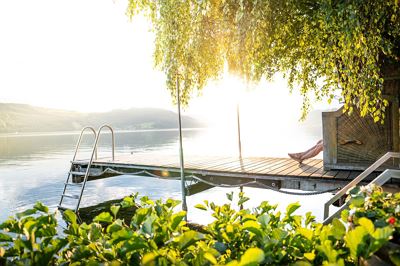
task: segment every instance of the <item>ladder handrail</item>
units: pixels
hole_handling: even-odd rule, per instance
[[[89,129],[93,132],[95,140],[97,136],[96,130],[93,127],[89,126],[87,126],[82,129],[76,145],[74,155],[72,161],[75,161],[77,153],[81,143],[84,132],[88,129]],[[97,159],[97,151],[95,155],[96,156],[95,158]]]
[[[370,166],[358,176],[349,183],[338,192],[330,199],[325,203],[324,208],[324,220],[325,218],[326,220],[329,215],[329,206],[334,202],[347,193],[347,191],[356,185],[368,176],[379,167],[388,160],[392,158],[400,158],[400,153],[398,152],[388,152],[385,154]]]
[[[75,151],[73,157],[72,162],[75,161],[80,145],[83,137],[83,135],[86,130],[90,130],[93,132],[95,140],[97,138],[97,134],[95,129],[94,128],[90,126],[87,126],[82,129],[75,147]],[[64,197],[65,191],[66,193],[67,186],[66,184],[68,183],[71,176],[71,172],[73,169],[73,164],[71,163],[70,169],[68,173],[67,178],[65,182],[64,188],[60,199],[59,206],[61,206]],[[95,150],[95,157],[97,160],[97,150]]]
[[[104,125],[102,125],[98,130],[98,135],[99,137],[101,132],[104,128],[108,128],[109,129],[111,133],[112,143],[111,142],[112,148],[112,161],[114,161],[115,157],[115,142],[114,131],[112,127],[106,124]]]
[[[369,185],[374,184],[381,186],[385,184],[386,182],[392,178],[395,178],[400,179],[400,170],[390,169],[386,169],[386,170],[369,183]],[[348,201],[342,206],[333,214],[330,216],[326,218],[324,218],[323,224],[327,224],[329,223],[345,209],[349,206],[350,201]]]
[[[75,211],[76,212],[78,211],[87,180],[89,175],[91,166],[97,150],[97,147],[101,133],[101,132],[103,128],[107,128],[111,131],[112,139],[112,159],[114,162],[115,157],[114,153],[115,149],[115,144],[114,131],[111,126],[107,125],[102,125],[98,130],[96,139],[93,146],[91,156],[87,166],[84,178],[83,183],[79,197],[78,202],[76,206]]]

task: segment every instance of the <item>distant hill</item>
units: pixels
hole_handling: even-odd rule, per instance
[[[120,130],[149,129],[157,129],[178,128],[177,114],[171,111],[154,108],[133,108],[126,110],[114,110],[109,112],[99,113],[82,113],[78,112],[37,107],[24,104],[4,103],[0,103],[0,133],[44,132],[63,131],[74,131],[79,130],[88,124],[97,127],[103,124],[108,124],[112,125],[114,129]],[[199,121],[187,116],[182,116],[182,126],[187,128],[204,126]]]

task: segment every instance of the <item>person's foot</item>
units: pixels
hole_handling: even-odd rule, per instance
[[[295,153],[288,153],[288,156],[292,159],[300,163],[301,164],[303,160],[300,158],[299,154]]]

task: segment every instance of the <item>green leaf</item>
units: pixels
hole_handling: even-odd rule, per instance
[[[107,227],[107,233],[111,233],[111,234],[120,230],[123,228],[122,221],[118,219],[118,220],[115,221]]]
[[[358,223],[365,228],[368,233],[372,235],[373,234],[375,230],[374,225],[371,220],[367,219],[369,218],[361,217],[362,218],[358,219]]]
[[[317,246],[317,250],[318,250],[323,253],[324,253],[327,258],[329,263],[337,263],[337,256],[339,255],[335,248],[332,245],[332,241],[328,240],[326,240],[321,243],[322,244]]]
[[[207,210],[207,209],[204,205],[200,204],[196,204],[194,207],[201,210]]]
[[[250,249],[246,250],[242,257],[240,259],[239,265],[242,266],[248,266],[257,265],[263,262],[265,257],[263,250],[262,250],[258,248],[248,248]]]
[[[36,204],[34,206],[35,209],[42,212],[47,213],[48,213],[48,207],[44,206],[41,202],[36,202]]]
[[[243,197],[245,196],[241,197],[240,198],[238,202],[238,206],[241,206],[242,205],[250,199],[247,197]]]
[[[12,242],[13,240],[11,236],[4,234],[0,232],[0,242]]]
[[[196,242],[200,240],[204,239],[204,237],[201,233],[191,230],[182,234],[178,239],[179,248],[182,252],[184,250]]]
[[[229,192],[231,193],[226,193],[227,199],[230,201],[232,201],[233,197],[233,192]]]
[[[399,266],[400,264],[400,251],[397,250],[397,251],[389,253],[389,257],[391,261],[392,261],[394,265]]]
[[[251,232],[260,237],[262,237],[262,234],[260,230],[260,226],[258,222],[250,220],[247,220],[243,225],[243,229]]]
[[[154,221],[158,218],[153,214],[152,214],[149,216],[144,220],[142,229],[144,233],[150,234],[154,233],[153,227]]]
[[[304,256],[307,260],[312,261],[314,260],[316,256],[315,253],[304,253]]]
[[[128,228],[120,228],[122,229],[114,232],[110,232],[112,235],[112,243],[115,244],[116,244],[124,240],[128,240],[133,238],[133,233],[132,231],[127,229]],[[111,224],[110,226],[112,226]]]
[[[24,211],[16,214],[16,217],[20,219],[20,218],[28,216],[36,213],[38,211],[35,209],[28,209]]]
[[[116,218],[118,213],[121,206],[117,205],[112,205],[110,208],[111,213],[113,214],[114,218]]]
[[[102,212],[93,219],[94,222],[99,222],[112,223],[113,219],[113,218],[110,213],[106,212]]]
[[[123,249],[130,252],[139,250],[143,251],[149,248],[148,243],[142,239],[138,237],[131,237],[129,240],[124,242],[123,245]]]
[[[389,240],[391,237],[394,231],[394,229],[388,226],[387,226],[383,228],[377,228],[373,233],[372,235],[375,239],[380,240]]]
[[[349,210],[347,209],[346,209],[342,211],[341,214],[341,218],[343,222],[347,223],[348,221],[349,214]]]
[[[350,204],[354,207],[362,207],[364,205],[365,199],[363,196],[356,196],[352,198],[351,197]]]
[[[263,227],[267,227],[271,219],[270,215],[268,214],[264,214],[258,217],[258,221]]]
[[[181,211],[177,213],[172,215],[171,220],[172,220],[171,223],[171,229],[174,230],[175,230],[180,223],[185,217],[186,216],[186,212],[185,211]]]
[[[295,266],[312,266],[312,264],[310,262],[306,261],[297,261],[293,264],[290,265]]]
[[[350,189],[348,193],[353,196],[355,196],[359,194],[360,192],[360,187],[358,186],[353,187],[351,190]]]
[[[73,224],[77,224],[77,217],[75,213],[71,210],[66,210],[62,213],[63,215],[64,221],[65,219],[67,223]]]
[[[207,253],[203,253],[205,254],[203,255],[205,259],[207,259],[210,263],[214,265],[218,263],[215,257],[211,253],[205,252]]]
[[[332,222],[332,227],[331,231],[334,237],[338,240],[342,239],[346,232],[346,229],[344,225],[341,221],[336,218],[334,218]]]
[[[309,229],[305,228],[299,228],[298,227],[297,232],[303,236],[307,239],[311,241],[313,236],[313,231]]]
[[[280,241],[285,238],[288,234],[288,232],[279,228],[274,228],[272,231],[272,237],[277,240]]]
[[[293,213],[299,208],[300,208],[301,205],[297,202],[295,203],[289,204],[286,209],[286,213],[288,217],[289,216]]]
[[[358,257],[365,244],[364,243],[364,237],[368,234],[367,230],[363,227],[358,225],[355,229],[351,230],[346,234],[345,238],[345,242],[347,246],[350,250],[350,255],[355,261]]]
[[[121,203],[120,203],[122,208],[127,208],[135,206],[134,198],[130,197],[125,197]]]
[[[156,254],[152,252],[148,253],[147,253],[143,256],[142,261],[142,265],[146,266],[147,265],[155,265],[155,264],[154,260],[155,261],[157,257],[157,254]]]

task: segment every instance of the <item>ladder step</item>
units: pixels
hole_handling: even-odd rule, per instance
[[[64,184],[67,186],[73,186],[82,187],[83,184],[81,183],[69,183],[65,182]]]
[[[72,175],[80,176],[84,176],[86,173],[87,172],[73,171],[68,172]]]
[[[64,194],[61,196],[75,199],[79,199],[79,195],[72,195],[68,194]]]

